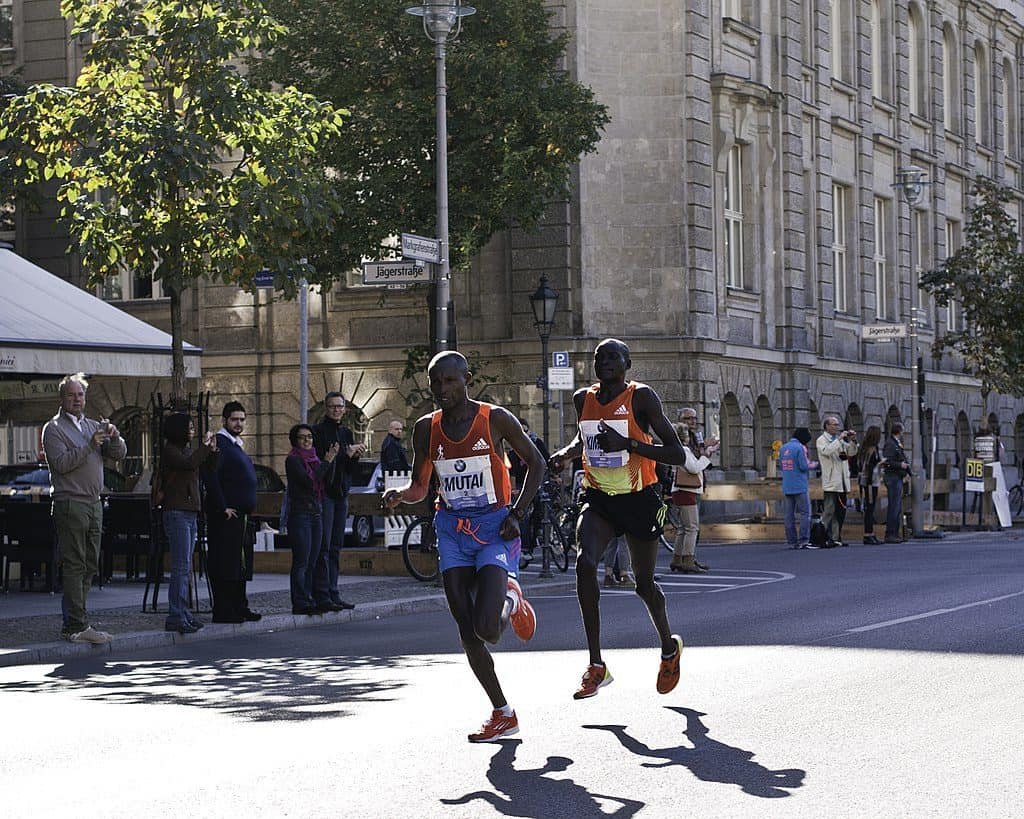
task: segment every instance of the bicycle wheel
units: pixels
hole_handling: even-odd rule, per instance
[[[544,539],[544,547],[549,549],[552,563],[563,573],[567,571],[568,565],[568,548],[563,537],[561,529],[554,517],[553,513],[549,510],[545,520],[543,529]]]
[[[413,520],[407,528],[402,540],[402,556],[407,569],[414,578],[422,582],[434,581],[439,575],[439,557],[432,517],[420,517]]]

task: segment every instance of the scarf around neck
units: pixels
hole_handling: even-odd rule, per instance
[[[293,447],[289,453],[289,456],[296,456],[303,461],[306,471],[312,481],[314,493],[317,501],[321,501],[323,497],[323,482],[318,476],[316,471],[320,464],[320,460],[317,455],[315,448],[304,449],[297,447]]]

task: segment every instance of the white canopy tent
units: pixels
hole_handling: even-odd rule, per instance
[[[0,376],[53,375],[81,372],[91,375],[137,377],[170,377],[172,364],[170,335],[65,281],[8,250],[0,249]],[[186,378],[199,378],[201,349],[185,342],[184,353]]]

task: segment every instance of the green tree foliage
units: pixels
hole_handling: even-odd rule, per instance
[[[335,184],[346,213],[323,252],[344,270],[385,252],[388,238],[404,231],[432,235],[435,224],[435,65],[432,46],[418,20],[404,13],[404,3],[378,0],[266,0],[273,12],[289,29],[252,69],[265,83],[288,83],[351,111],[341,134],[325,146],[325,160],[339,172]],[[572,170],[581,155],[594,150],[609,116],[587,88],[569,79],[561,67],[568,36],[553,34],[543,0],[488,0],[465,22],[461,35],[447,50],[451,262],[454,267],[463,264],[499,230],[515,224],[530,230],[551,202],[566,198]]]
[[[260,0],[63,0],[62,14],[75,22],[71,35],[85,45],[82,70],[73,88],[32,85],[0,111],[0,136],[8,150],[0,162],[0,180],[16,192],[45,181],[55,185],[61,216],[94,284],[123,270],[152,271],[170,297],[173,346],[174,394],[185,395],[180,306],[181,292],[200,276],[247,286],[261,269],[273,270],[278,285],[295,293],[293,274],[300,270],[313,282],[325,280],[326,274],[296,260],[306,256],[309,236],[329,232],[336,207],[319,158],[324,140],[340,131],[343,112],[292,87],[257,88],[237,67],[253,49],[270,49],[285,30],[268,15]]]
[[[963,357],[966,371],[981,381],[982,396],[986,396],[992,390],[1021,397],[1024,393],[1024,256],[1020,251],[1020,232],[1004,206],[1016,199],[1011,190],[991,180],[978,178],[975,184],[976,201],[970,211],[963,245],[937,269],[921,276],[921,286],[932,293],[940,307],[955,301],[964,316],[964,329],[947,332],[935,342],[936,352],[951,350]]]

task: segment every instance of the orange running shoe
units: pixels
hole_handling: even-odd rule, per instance
[[[535,635],[537,620],[535,612],[531,604],[525,599],[520,585],[515,578],[509,577],[507,586],[508,594],[513,600],[512,612],[509,617],[509,621],[516,636],[524,642],[528,641]]]
[[[495,709],[488,721],[484,723],[478,731],[468,735],[468,740],[473,743],[492,742],[515,734],[519,731],[517,718],[514,712],[511,716],[504,716],[500,709]]]
[[[606,665],[605,666],[593,664],[588,666],[587,670],[583,676],[580,688],[574,693],[573,697],[578,700],[595,696],[600,688],[612,682],[613,678]]]
[[[673,634],[672,638],[676,645],[676,650],[672,657],[661,660],[656,685],[658,693],[666,694],[672,691],[678,683],[680,678],[680,663],[683,641],[678,635]]]

